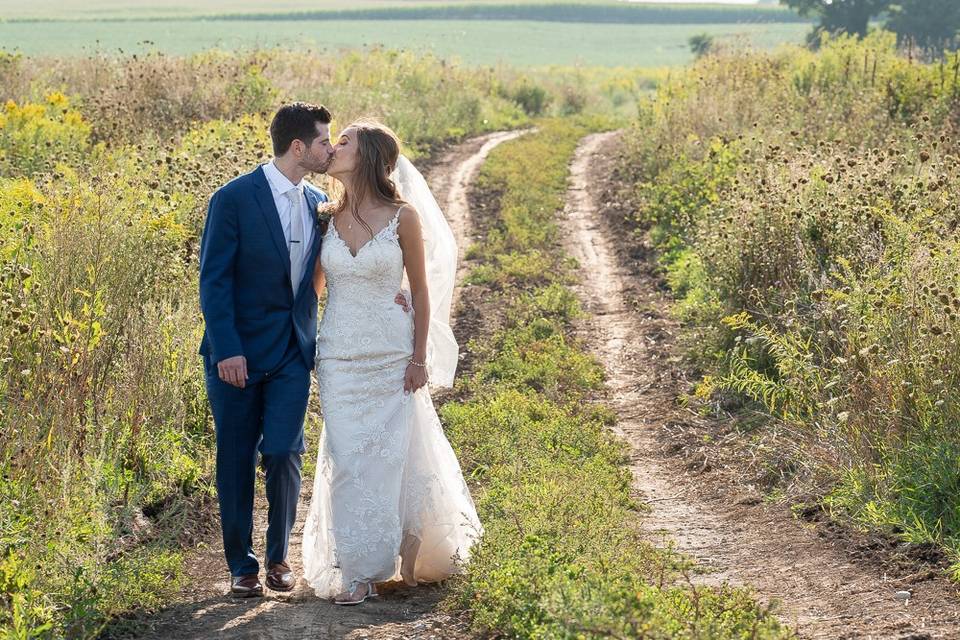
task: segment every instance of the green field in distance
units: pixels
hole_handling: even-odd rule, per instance
[[[158,51],[181,54],[212,48],[233,49],[278,47],[332,50],[379,45],[388,47],[431,51],[444,58],[456,58],[470,65],[494,65],[502,62],[522,66],[575,65],[662,67],[687,63],[692,59],[687,40],[691,35],[705,32],[724,42],[741,42],[767,49],[784,42],[801,42],[809,26],[802,23],[645,25],[641,24],[596,24],[520,21],[453,21],[449,20],[385,21],[343,21],[179,20],[175,21],[0,22],[0,47],[33,55],[81,55],[99,52],[107,54]]]

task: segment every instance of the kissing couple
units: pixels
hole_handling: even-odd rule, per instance
[[[457,263],[457,242],[423,177],[400,152],[400,139],[386,126],[370,119],[352,123],[331,143],[329,110],[322,106],[296,102],[279,108],[270,125],[274,158],[218,189],[211,198],[201,242],[199,291],[205,331],[200,347],[216,434],[216,478],[225,556],[231,576],[231,596],[263,596],[259,562],[253,546],[254,485],[258,460],[264,471],[268,513],[264,582],[271,591],[292,591],[297,581],[288,560],[289,537],[297,512],[311,371],[316,374],[323,418],[313,491],[303,535],[303,577],[319,596],[343,605],[359,604],[377,595],[376,583],[398,579],[410,585],[441,580],[458,571],[482,529],[452,446],[444,435],[426,383],[451,387],[458,359],[458,347],[448,322]],[[336,201],[304,179],[310,173],[326,173],[343,187]],[[319,297],[326,288],[327,298],[318,328]]]

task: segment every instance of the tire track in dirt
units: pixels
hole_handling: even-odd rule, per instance
[[[692,420],[677,402],[683,376],[673,348],[680,325],[668,314],[669,302],[658,290],[657,283],[647,268],[635,273],[628,266],[630,258],[617,250],[640,240],[618,237],[598,206],[602,183],[609,178],[618,132],[591,135],[582,140],[572,164],[565,227],[565,248],[580,263],[578,293],[592,317],[580,330],[608,373],[608,401],[619,417],[618,432],[630,445],[635,489],[651,510],[644,523],[654,542],[673,541],[677,550],[695,559],[703,572],[690,577],[695,584],[717,585],[725,582],[753,587],[762,603],[778,602],[778,616],[805,638],[893,638],[919,640],[926,638],[960,638],[960,616],[955,588],[942,578],[911,581],[909,577],[886,575],[877,567],[853,557],[813,525],[801,523],[783,506],[763,504],[756,495],[744,497],[744,488],[715,486],[691,469],[660,440],[666,426]],[[913,596],[906,605],[894,599],[895,590],[912,588]]]
[[[457,278],[458,283],[462,282],[467,268],[463,258],[473,229],[468,198],[470,186],[486,157],[496,146],[521,136],[531,130],[519,130],[493,133],[473,139],[452,152],[453,157],[444,159],[436,165],[437,171],[430,174],[430,185],[458,241],[460,253],[460,260]],[[454,291],[451,308],[456,310],[462,288],[458,286]]]
[[[228,597],[229,579],[217,524],[208,544],[201,545],[189,558],[187,572],[188,585],[177,602],[144,622],[148,631],[140,636],[143,640],[197,640],[215,637],[235,640],[364,639],[379,640],[461,638],[468,637],[462,621],[436,609],[443,596],[442,586],[425,584],[413,589],[399,583],[379,585],[380,597],[354,607],[338,606],[317,597],[302,579],[301,552],[302,533],[313,480],[305,476],[297,520],[291,535],[288,559],[299,580],[296,588],[287,594],[267,590],[264,598],[235,599]],[[522,135],[525,131],[503,131],[472,138],[449,149],[430,164],[426,177],[461,246],[461,259],[471,227],[467,195],[469,187],[487,154],[498,145]],[[265,537],[267,505],[262,490],[258,487],[253,540],[260,551]],[[316,390],[311,388],[311,418],[320,421],[315,412]],[[304,457],[316,456],[316,450],[308,450]],[[459,286],[453,295],[456,302]]]

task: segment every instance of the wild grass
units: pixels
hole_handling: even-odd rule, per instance
[[[474,630],[480,634],[520,638],[793,638],[745,589],[693,587],[682,578],[689,565],[679,556],[651,545],[641,535],[644,507],[633,499],[625,446],[608,428],[615,418],[608,408],[592,400],[603,381],[603,368],[572,335],[573,323],[583,312],[570,288],[571,266],[554,241],[560,231],[554,217],[562,208],[570,159],[581,136],[601,123],[566,120],[539,121],[538,131],[496,148],[483,166],[475,189],[493,199],[494,219],[483,219],[484,237],[470,252],[480,262],[473,274],[472,300],[481,301],[481,326],[498,325],[498,330],[484,331],[471,342],[472,372],[458,385],[459,400],[446,403],[440,413],[464,469],[480,488],[474,494],[485,531],[462,577],[453,584],[452,605],[469,610]]]
[[[706,400],[734,393],[759,404],[800,439],[793,494],[812,490],[833,513],[913,542],[935,542],[960,559],[960,499],[956,494],[958,438],[958,251],[955,230],[958,224],[960,85],[957,57],[926,66],[898,54],[891,34],[877,33],[861,42],[843,38],[827,42],[819,53],[791,49],[778,54],[712,55],[661,87],[630,133],[621,173],[632,186],[636,222],[655,242],[700,364],[709,372],[698,392]]]
[[[38,87],[53,87],[69,97],[92,130],[92,140],[113,144],[152,141],[162,145],[189,132],[191,123],[218,120],[233,120],[245,114],[269,116],[276,105],[285,101],[306,100],[329,105],[340,127],[362,114],[388,119],[413,151],[423,151],[436,144],[474,132],[519,125],[528,116],[513,98],[515,89],[510,82],[488,73],[477,72],[450,64],[435,57],[378,49],[365,54],[349,53],[332,57],[274,50],[235,54],[212,51],[185,58],[160,54],[116,58],[104,56],[35,59],[11,53],[0,58],[0,98],[18,103],[40,101]]]

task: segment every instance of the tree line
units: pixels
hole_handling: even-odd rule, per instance
[[[872,21],[881,21],[887,29],[896,33],[900,44],[921,49],[931,57],[938,57],[949,49],[956,49],[960,40],[960,2],[956,0],[781,0],[781,4],[797,10],[801,16],[818,18],[819,22],[810,35],[810,43],[817,44],[822,33],[845,33],[865,37]]]

